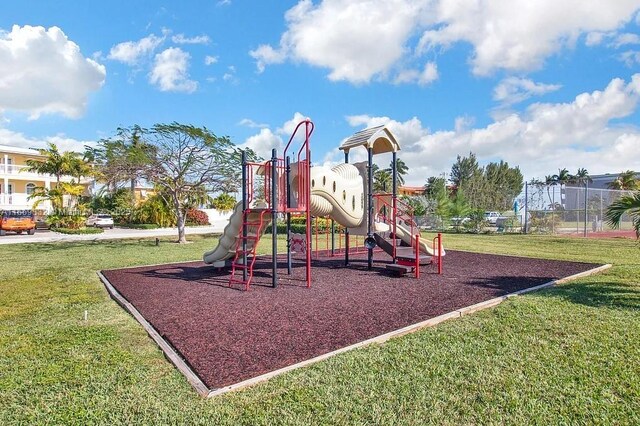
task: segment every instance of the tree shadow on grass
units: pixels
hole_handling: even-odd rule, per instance
[[[640,310],[640,286],[636,285],[628,285],[611,282],[599,282],[597,283],[571,283],[562,285],[536,294],[541,296],[559,298],[578,304],[593,307],[606,307],[615,309]]]
[[[502,276],[491,276],[484,278],[476,278],[464,283],[466,285],[485,288],[497,291],[495,296],[502,296],[517,291],[548,283],[558,278],[557,277],[545,276],[525,276],[506,275]]]

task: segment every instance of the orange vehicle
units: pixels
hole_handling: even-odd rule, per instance
[[[1,212],[0,223],[0,236],[4,236],[8,232],[15,232],[19,234],[26,232],[31,235],[35,234],[36,224],[34,218],[34,212],[30,210],[4,210]]]

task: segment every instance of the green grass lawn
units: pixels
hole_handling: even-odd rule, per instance
[[[444,247],[484,252],[615,264],[608,272],[514,299],[487,310],[375,346],[346,353],[306,368],[297,370],[252,388],[203,401],[166,359],[137,322],[110,299],[94,272],[102,269],[198,259],[217,242],[214,237],[189,236],[194,243],[180,246],[164,241],[157,248],[152,241],[139,240],[2,246],[2,272],[0,276],[0,424],[354,424],[587,424],[640,424],[640,245],[630,240],[597,240],[515,235],[447,235]],[[271,247],[268,238],[261,247]],[[445,269],[456,267],[445,262]]]

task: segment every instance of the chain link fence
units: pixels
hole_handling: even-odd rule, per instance
[[[571,185],[565,185],[527,184],[522,194],[517,198],[522,219],[526,224],[527,232],[534,233],[559,234],[569,234],[587,236],[635,236],[631,219],[627,214],[622,217],[619,229],[615,230],[606,222],[605,214],[610,205],[624,195],[631,195],[631,191],[590,188],[586,185],[577,186]]]

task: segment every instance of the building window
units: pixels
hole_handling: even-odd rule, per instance
[[[34,193],[36,186],[35,184],[31,183],[27,183],[25,189],[26,187],[26,193],[27,195],[31,195]]]

